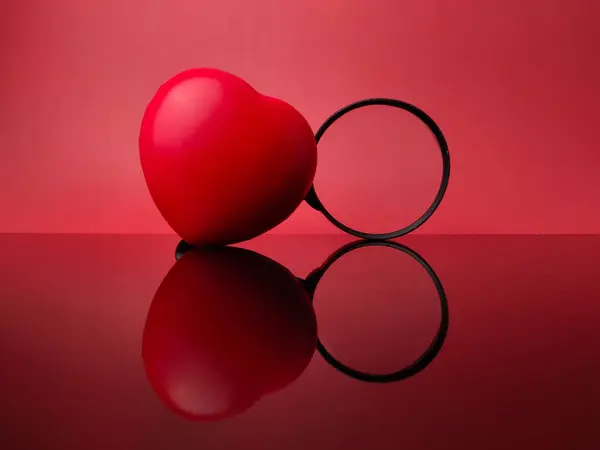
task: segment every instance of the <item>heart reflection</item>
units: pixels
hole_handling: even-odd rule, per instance
[[[224,419],[243,412],[265,395],[283,388],[296,379],[308,365],[315,350],[317,331],[316,319],[309,295],[294,275],[283,266],[266,257],[251,251],[233,247],[216,247],[208,249],[193,249],[180,258],[169,272],[157,291],[149,311],[144,332],[142,352],[147,376],[154,390],[162,401],[175,412],[187,418],[203,421]]]
[[[441,350],[449,324],[448,304],[441,282],[429,264],[417,253],[405,246],[391,241],[369,241],[359,240],[341,247],[305,279],[296,278],[286,267],[256,252],[236,247],[210,247],[194,248],[181,240],[176,250],[176,262],[157,290],[148,314],[143,338],[142,355],[147,376],[156,394],[172,411],[186,418],[199,421],[222,420],[242,413],[266,395],[282,389],[297,379],[306,368],[316,349],[333,368],[360,381],[384,383],[398,381],[414,375],[425,369]],[[440,299],[441,315],[439,330],[421,357],[404,369],[388,374],[366,373],[347,366],[332,356],[318,339],[316,319],[312,301],[319,282],[330,267],[349,252],[368,246],[385,246],[404,253],[416,260],[427,273],[435,286]]]

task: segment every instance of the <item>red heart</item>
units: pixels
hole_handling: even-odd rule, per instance
[[[296,109],[281,100],[263,95],[237,76],[216,69],[200,68],[184,71],[174,76],[160,87],[148,105],[143,118],[139,138],[141,164],[149,191],[159,211],[173,230],[188,243],[225,245],[251,239],[275,227],[289,216],[305,198],[315,176],[317,157],[316,141],[310,125]]]

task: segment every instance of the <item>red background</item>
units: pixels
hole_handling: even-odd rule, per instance
[[[284,99],[304,113],[314,130],[335,109],[362,97],[391,96],[419,105],[440,123],[450,145],[453,172],[447,195],[440,209],[419,233],[599,233],[600,157],[596,136],[600,115],[593,101],[600,98],[600,61],[598,57],[600,3],[596,0],[457,0],[453,1],[355,0],[252,1],[158,0],[150,2],[111,0],[3,0],[0,17],[0,137],[0,232],[59,232],[170,233],[147,193],[139,162],[136,138],[144,108],[160,83],[180,70],[196,66],[218,67],[243,77],[261,92]],[[336,232],[322,217],[304,205],[275,231],[283,233]],[[345,196],[342,171],[328,180],[334,184],[339,176],[339,197]],[[362,208],[353,214],[368,214],[372,211]]]

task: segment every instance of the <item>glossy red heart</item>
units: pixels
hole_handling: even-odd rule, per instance
[[[199,68],[181,72],[164,83],[148,104],[142,122],[139,138],[139,148],[142,168],[149,191],[158,209],[171,228],[185,241],[197,245],[208,244],[225,245],[251,239],[275,227],[289,216],[305,198],[315,176],[317,157],[316,141],[312,129],[302,114],[284,101],[261,94],[239,77],[217,69]]]
[[[213,247],[192,250],[181,257],[164,279],[156,293],[148,314],[144,331],[142,353],[147,376],[156,394],[168,407],[179,415],[193,420],[206,421],[221,420],[243,412],[264,396],[281,389],[297,379],[310,362],[316,348],[317,332],[316,318],[310,298],[300,282],[284,267],[268,258],[251,251],[233,247]]]

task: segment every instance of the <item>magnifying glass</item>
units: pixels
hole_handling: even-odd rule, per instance
[[[383,240],[392,239],[410,233],[426,222],[440,205],[448,185],[450,174],[450,160],[447,142],[438,125],[427,113],[412,104],[389,98],[371,98],[352,103],[335,112],[321,125],[315,136],[319,150],[319,163],[315,180],[305,200],[311,207],[324,215],[331,223],[344,232],[364,239]],[[319,188],[334,206],[328,208],[317,192]],[[429,207],[423,208],[423,202],[428,202]]]

